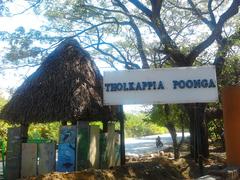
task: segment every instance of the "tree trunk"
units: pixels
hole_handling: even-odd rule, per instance
[[[182,115],[180,115],[180,119],[182,127],[181,126],[182,136],[180,142],[178,144],[178,150],[180,150],[182,144],[183,144],[185,136],[184,138],[184,116]]]
[[[171,135],[173,143],[174,154],[174,158],[177,159],[180,157],[179,149],[177,141],[177,136],[175,127],[173,123],[169,122],[165,125]]]

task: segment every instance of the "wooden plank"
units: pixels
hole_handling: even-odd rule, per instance
[[[88,159],[89,147],[90,140],[89,137],[89,126],[88,122],[84,121],[80,121],[82,122],[78,122],[77,129],[77,150],[76,154],[77,158],[76,158],[77,160],[76,170],[79,170],[87,168],[90,166],[89,163]]]
[[[107,157],[106,153],[107,139],[107,133],[100,133],[100,168],[104,169],[107,168]]]
[[[57,171],[62,172],[71,172],[75,170],[75,144],[65,143],[63,144],[59,144],[58,147],[58,156],[57,167]]]
[[[56,147],[55,143],[41,143],[39,144],[38,145],[38,150],[39,160],[38,171],[38,175],[49,173],[55,171],[56,159]]]
[[[119,132],[115,132],[115,163],[114,161],[115,166],[120,166],[121,162],[120,161],[121,157],[120,159],[120,136]]]
[[[7,137],[8,137],[7,145],[6,158],[6,178],[9,180],[16,179],[20,178],[21,160],[21,131],[20,127],[14,128],[9,128]]]
[[[89,153],[88,152],[89,156],[88,158],[90,163],[90,167],[97,168],[99,168],[99,130],[100,132],[99,126],[90,126],[90,138]]]
[[[74,144],[76,143],[77,131],[76,126],[62,126],[60,129],[60,133],[59,133],[60,135],[59,144],[70,143],[70,144]]]
[[[58,148],[58,156],[57,167],[57,171],[62,172],[71,172],[75,170],[76,152],[76,143],[77,131],[76,126],[62,126],[60,129],[60,136]]]
[[[37,144],[29,143],[22,143],[22,150],[21,167],[21,176],[22,178],[30,176],[36,176],[37,174]]]
[[[107,143],[106,151],[107,161],[107,166],[110,167],[115,166],[115,124],[110,122],[109,124],[108,122],[108,128]]]

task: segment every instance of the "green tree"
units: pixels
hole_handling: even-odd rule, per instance
[[[57,142],[58,142],[59,138],[59,134],[60,122],[54,122],[50,123],[46,123],[44,124],[40,123],[36,124],[32,124],[29,126],[28,135],[29,139],[37,140],[41,139],[46,140],[51,140]]]
[[[184,111],[176,105],[154,105],[150,112],[148,117],[147,120],[154,123],[167,128],[171,136],[173,144],[174,154],[174,158],[177,159],[178,159],[180,155],[179,151],[184,139],[184,127],[187,123],[188,119]],[[176,127],[181,129],[182,135],[180,142],[177,141]]]
[[[127,113],[126,115],[125,130],[126,137],[138,137],[150,135],[166,133],[166,129],[164,127],[158,126],[150,122],[146,122],[145,119],[146,119],[146,115],[144,114],[131,114]]]

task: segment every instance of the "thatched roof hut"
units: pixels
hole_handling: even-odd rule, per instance
[[[45,60],[35,72],[25,80],[25,81],[16,91],[13,95],[11,100],[6,104],[1,113],[1,118],[2,118],[12,123],[19,123],[24,124],[34,122],[41,122],[64,121],[71,120],[76,121],[80,120],[97,121],[95,120],[108,121],[116,114],[113,112],[115,108],[103,106],[102,77],[97,67],[86,51],[82,49],[82,48],[76,40],[68,39],[60,44]]]

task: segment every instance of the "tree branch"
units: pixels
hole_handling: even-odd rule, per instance
[[[80,5],[80,7],[85,7],[90,9],[93,8],[100,11],[103,11],[111,13],[118,13],[124,15],[128,17],[130,17],[140,20],[145,23],[149,25],[151,24],[151,22],[144,18],[138,16],[123,12],[123,11],[111,9],[103,8],[91,5]]]
[[[125,65],[127,69],[140,69],[139,65],[136,64],[128,61],[127,60],[120,50],[115,46],[111,43],[109,43],[102,41],[103,42],[99,43],[92,44],[88,46],[84,47],[86,49],[91,47],[95,49],[101,53],[108,56],[114,60],[115,60],[120,63]],[[123,61],[113,55],[112,54],[102,50],[100,47],[100,45],[107,45],[116,50],[120,56],[123,60]],[[96,46],[98,47],[95,47]]]
[[[138,27],[134,21],[134,19],[130,16],[129,15],[130,25],[135,33],[135,35],[137,42],[137,49],[141,58],[142,64],[142,68],[149,68],[149,65],[147,61],[147,58],[144,51],[143,46],[141,33]],[[126,14],[130,14],[128,10],[125,5],[122,4],[119,0],[115,0],[117,4]]]
[[[150,10],[145,6],[138,0],[129,0],[129,2],[131,2],[134,6],[140,10],[148,17],[152,17],[152,11]]]
[[[212,23],[215,27],[216,24],[216,20],[212,9],[212,1],[214,0],[209,0],[208,3],[208,10],[210,17],[211,21],[211,25]]]
[[[207,48],[221,35],[222,29],[226,21],[238,13],[238,8],[240,5],[240,1],[238,0],[234,0],[231,5],[226,12],[221,15],[219,20],[211,34],[207,39],[194,48],[193,49],[189,54],[187,57],[187,60],[191,62],[193,62],[198,55],[200,54]]]
[[[151,16],[156,17],[160,17],[160,13],[162,6],[163,0],[151,0],[152,9],[152,13],[153,15]]]
[[[14,14],[12,14],[9,16],[7,17],[11,17],[23,14],[31,9],[35,7],[41,3],[42,3],[42,0],[37,0],[36,3],[35,3],[22,11]]]
[[[212,30],[214,29],[214,27],[212,23],[213,22],[211,22],[206,18],[204,17],[200,9],[198,9],[195,5],[192,0],[188,0],[188,2],[190,5],[192,9],[192,12],[196,15],[197,15],[198,18],[202,21]]]

